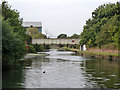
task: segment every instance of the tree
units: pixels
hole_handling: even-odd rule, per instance
[[[22,59],[26,53],[27,49],[26,51],[25,39],[26,41],[28,37],[25,33],[25,30],[22,25],[22,20],[19,15],[19,12],[18,11],[14,9],[12,10],[10,5],[5,1],[3,1],[1,7],[2,5],[2,20],[3,18],[2,23],[2,63],[3,69],[7,68],[11,68],[12,66],[16,66],[20,64],[19,62],[21,57]]]
[[[21,58],[25,55],[26,51],[26,47],[24,43],[20,37],[16,34],[11,32],[13,29],[7,22],[8,21],[4,21],[3,19],[2,24],[2,58],[3,62],[2,60],[3,70],[5,68],[9,68],[14,65],[17,65],[20,59]]]
[[[8,21],[10,26],[14,29],[12,29],[12,32],[17,33],[19,34],[17,35],[23,36],[21,38],[25,39],[26,35],[26,33],[25,35],[26,29],[22,26],[23,20],[23,18],[20,18],[20,16],[18,10],[12,9],[11,8],[11,7],[8,3],[7,1],[3,1],[1,7],[2,5],[2,12],[3,20]]]
[[[42,39],[47,38],[46,35],[45,35],[40,32],[38,32],[38,28],[33,27],[29,27],[27,30],[27,34],[29,35],[34,39],[39,39],[37,38]]]
[[[120,30],[120,13],[119,15],[120,9],[120,2],[115,3],[117,4],[113,4],[111,3],[102,5],[97,8],[92,13],[92,18],[87,20],[86,23],[87,24],[83,27],[83,31],[80,36],[81,40],[80,43],[81,45],[85,44],[89,46],[90,47],[100,47],[106,45],[104,46],[109,45],[114,45],[116,46],[118,42],[118,35],[119,37],[118,33]],[[114,44],[111,44],[112,43]]]
[[[60,36],[59,34],[57,38],[62,39],[67,38],[67,35],[65,34],[60,34]]]
[[[75,39],[79,39],[80,37],[81,36],[77,34],[73,34],[70,38]]]

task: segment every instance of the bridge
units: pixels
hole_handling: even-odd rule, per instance
[[[65,45],[69,44],[70,45],[75,45],[79,44],[80,40],[81,39],[57,39],[53,38],[55,39],[32,39],[32,44],[40,44],[51,45],[55,44],[56,45],[61,45],[59,44]]]
[[[59,39],[55,38],[52,38],[48,39],[32,39],[32,43],[33,45],[36,44],[41,45],[39,44],[48,45],[79,45],[80,39]],[[81,46],[80,45],[80,50],[86,50],[86,49],[85,45]]]

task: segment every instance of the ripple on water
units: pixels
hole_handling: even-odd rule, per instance
[[[25,69],[31,69],[31,67],[30,66],[26,66],[26,67],[23,68]]]
[[[103,80],[105,78],[101,77],[96,77],[97,80]]]
[[[98,59],[96,61],[86,58],[79,56],[71,55],[75,53],[69,52],[63,52],[55,50],[51,50],[50,52],[43,52],[49,55],[45,56],[36,56],[36,58],[34,59],[32,58],[31,62],[27,64],[25,68],[23,73],[21,72],[18,74],[11,72],[9,75],[13,78],[15,77],[24,79],[24,85],[21,82],[21,86],[25,86],[24,88],[97,88],[101,87],[105,88],[105,86],[104,86],[106,83],[110,85],[112,83],[115,85],[110,87],[115,87],[120,86],[120,83],[118,82],[110,82],[113,80],[109,80],[112,78],[110,77],[114,77],[112,79],[117,81],[116,79],[116,75],[118,75],[118,73],[113,71],[109,71],[108,68],[104,67],[104,64],[106,67],[106,63],[109,67],[109,62],[105,62],[107,63],[101,61],[101,64]],[[10,78],[9,80],[10,82],[10,79],[12,84],[13,82]],[[107,77],[110,78],[110,79],[107,79]],[[45,72],[45,73],[42,72],[46,71]],[[17,83],[20,84],[20,82]],[[99,73],[98,71],[99,69]],[[103,71],[100,71],[101,70]],[[110,74],[112,75],[109,75]],[[22,77],[23,76],[25,77]]]
[[[108,75],[111,77],[115,77],[117,75]]]
[[[104,81],[109,81],[111,79],[104,79]]]

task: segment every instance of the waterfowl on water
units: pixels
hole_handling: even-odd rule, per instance
[[[46,71],[42,72],[45,73],[45,72]]]

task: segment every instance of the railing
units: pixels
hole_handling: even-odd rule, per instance
[[[80,40],[81,39],[32,39],[32,44],[47,44],[45,45],[57,44],[55,45],[64,44],[64,45],[71,44],[72,45],[79,44]]]

